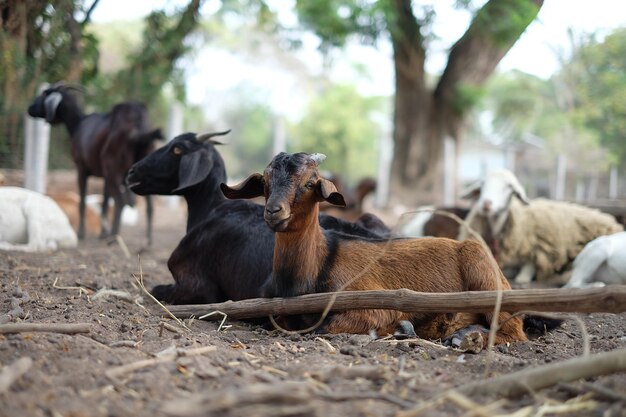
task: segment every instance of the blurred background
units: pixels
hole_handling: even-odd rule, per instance
[[[626,189],[626,4],[612,0],[581,1],[529,0],[452,1],[366,0],[178,0],[174,1],[74,0],[44,1],[0,0],[0,171],[9,183],[20,182],[25,160],[25,111],[42,84],[60,81],[83,85],[86,91],[78,96],[86,111],[106,111],[122,100],[141,100],[147,104],[152,124],[167,133],[167,140],[184,131],[201,132],[231,129],[228,146],[221,147],[231,182],[263,168],[278,150],[320,152],[328,156],[323,168],[351,187],[366,176],[378,179],[376,203],[379,207],[394,205],[457,204],[463,188],[496,167],[513,170],[531,195],[598,205],[626,205]],[[48,161],[49,176],[73,170],[67,130],[61,126],[52,128]],[[68,177],[75,188],[74,173]]]

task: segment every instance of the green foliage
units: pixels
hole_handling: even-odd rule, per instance
[[[128,65],[120,70],[109,81],[101,80],[99,86],[104,90],[100,97],[100,107],[107,108],[120,101],[132,99],[141,101],[150,105],[158,99],[164,85],[169,83],[173,87],[175,96],[180,102],[185,100],[183,69],[177,67],[178,60],[189,51],[189,47],[185,40],[196,27],[200,0],[191,0],[186,8],[174,16],[168,16],[164,11],[154,11],[146,19],[141,45],[131,53],[127,59]]]
[[[88,11],[94,0],[67,0],[45,1],[39,0],[25,1],[0,1],[0,61],[0,164],[4,166],[19,167],[23,153],[23,117],[24,111],[40,85],[45,82],[54,82],[65,79],[72,69],[78,65],[82,68],[81,78],[75,80],[87,83],[92,80],[97,71],[98,45],[97,38],[84,30],[88,20]]]
[[[371,115],[382,107],[382,99],[362,97],[352,85],[331,85],[311,102],[306,116],[292,128],[293,141],[290,151],[299,152],[320,152],[326,154],[328,158],[324,163],[323,169],[340,174],[349,183],[354,183],[364,176],[374,176],[376,172],[377,160],[377,141],[381,133],[380,128],[371,120]]]
[[[537,77],[518,71],[513,71],[508,73],[496,75],[491,79],[486,88],[485,107],[493,111],[494,127],[509,140],[518,141],[526,134],[531,132],[536,135],[544,137],[552,135],[562,122],[561,111],[557,107],[553,89],[550,83]],[[556,127],[551,121],[558,121]]]
[[[603,41],[598,41],[594,36],[590,36],[583,40],[583,44],[577,49],[569,63],[564,68],[560,76],[569,82],[575,94],[574,109],[577,120],[589,129],[597,133],[600,143],[610,150],[615,161],[626,164],[626,143],[624,139],[626,128],[626,29],[620,29],[608,35]]]
[[[486,3],[476,15],[470,30],[475,30],[488,37],[498,44],[505,46],[518,39],[520,35],[536,17],[539,11],[539,6],[532,0],[493,0]]]
[[[458,115],[463,115],[467,111],[477,105],[481,101],[484,96],[484,88],[481,86],[477,86],[469,84],[459,84],[456,88],[456,92],[453,103],[454,108]]]
[[[261,172],[272,157],[272,142],[276,117],[269,106],[259,97],[254,97],[254,92],[242,89],[233,93],[239,97],[221,116],[220,126],[233,129],[226,138],[229,144],[221,149],[227,164],[229,177],[243,177],[249,175],[251,171]]]
[[[387,29],[386,14],[392,9],[391,4],[388,0],[378,1],[356,0],[318,0],[314,1],[298,0],[296,4],[296,9],[301,24],[306,28],[314,31],[322,41],[322,49],[326,49],[345,45],[348,38],[353,35],[358,35],[363,42],[372,43]]]

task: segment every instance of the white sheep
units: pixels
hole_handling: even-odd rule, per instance
[[[52,199],[39,193],[18,187],[0,187],[0,250],[15,250],[31,252],[54,250],[58,248],[64,248],[77,247],[77,236],[72,228],[66,215]]]
[[[595,239],[588,243],[575,259],[573,265],[572,276],[563,288],[579,288],[609,284],[626,284],[626,232],[622,232],[606,236],[602,236]]]
[[[580,252],[586,243],[600,236],[616,233],[623,230],[623,226],[617,223],[613,217],[598,210],[571,203],[541,199],[529,200],[523,188],[513,173],[507,170],[497,170],[488,174],[484,180],[472,187],[466,195],[476,199],[466,219],[472,227],[484,236],[492,236],[496,244],[494,253],[501,268],[521,268],[514,280],[519,283],[529,283],[535,275],[538,281],[547,280],[569,268],[571,262]],[[459,235],[461,240],[468,236],[463,227]]]

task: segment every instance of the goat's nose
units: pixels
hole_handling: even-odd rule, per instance
[[[483,209],[485,213],[487,213],[491,211],[492,205],[493,204],[491,200],[485,200],[483,203]]]
[[[283,207],[277,204],[272,204],[274,205],[266,205],[265,209],[268,213],[273,215],[281,211]]]

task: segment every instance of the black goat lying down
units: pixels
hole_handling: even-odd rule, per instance
[[[187,200],[188,208],[187,233],[169,258],[168,265],[176,284],[156,286],[152,291],[155,297],[168,303],[183,304],[210,303],[261,297],[261,289],[271,272],[274,241],[274,234],[264,223],[263,206],[242,200],[226,200],[219,186],[227,179],[224,163],[214,145],[220,143],[210,138],[229,132],[219,132],[197,136],[191,132],[181,135],[132,166],[128,174],[127,183],[136,194],[182,195]],[[322,227],[353,235],[376,239],[389,234],[390,230],[375,215],[365,214],[355,224],[322,214],[319,219]]]
[[[78,237],[82,239],[85,235],[85,201],[88,176],[104,177],[105,183],[101,217],[102,221],[101,237],[109,236],[107,215],[110,196],[116,202],[111,235],[119,234],[121,215],[124,205],[133,205],[135,196],[124,186],[124,177],[132,164],[149,154],[153,149],[153,141],[162,138],[160,129],[150,130],[149,126],[147,110],[144,104],[136,102],[126,102],[115,105],[109,113],[98,113],[84,114],[73,95],[69,91],[75,87],[58,84],[50,87],[36,97],[28,109],[28,114],[33,117],[43,118],[50,124],[65,124],[71,138],[71,153],[77,169],[80,198],[79,209],[80,215]],[[147,222],[148,227],[147,236],[150,243],[152,236],[152,204],[150,196],[146,196]]]

